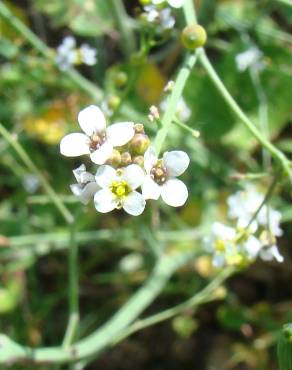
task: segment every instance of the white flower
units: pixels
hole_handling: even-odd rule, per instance
[[[95,178],[97,183],[102,188],[94,195],[94,200],[95,206],[98,212],[105,213],[112,211],[114,209],[119,209],[123,208],[126,212],[134,216],[138,216],[143,212],[146,203],[141,194],[135,190],[143,183],[143,181],[145,174],[142,168],[137,165],[133,164],[121,169],[116,170],[110,166],[106,165],[101,166],[98,170]]]
[[[74,184],[70,185],[71,190],[75,196],[77,196],[79,199],[83,204],[87,204],[96,192],[100,189],[95,180],[95,176],[85,170],[87,169],[83,163],[82,165],[74,170],[73,169],[73,173],[77,181],[77,184]]]
[[[87,44],[82,44],[79,50],[80,54],[80,59],[84,64],[89,65],[91,66],[96,64],[97,60],[97,56],[96,58],[97,53],[96,49],[95,49],[91,47]]]
[[[81,64],[83,63],[91,66],[95,64],[97,60],[96,57],[97,51],[93,48],[92,48],[87,44],[82,44],[80,48],[76,48],[76,42],[75,38],[71,36],[68,36],[63,39],[62,43],[58,46],[57,51],[56,62],[61,70],[66,70],[75,65]]]
[[[129,273],[135,272],[140,269],[143,265],[143,258],[141,254],[139,253],[131,253],[121,258],[119,263],[119,267],[122,272]]]
[[[232,256],[234,253],[235,248],[234,244],[234,240],[236,236],[236,230],[219,222],[216,222],[212,224],[210,236],[204,240],[207,251],[213,253],[213,259],[212,261],[214,266],[219,268],[224,266],[229,255]]]
[[[274,258],[277,262],[281,263],[285,260],[284,259],[282,255],[280,254],[278,249],[276,245],[273,245],[262,249],[259,254],[261,259],[265,261],[272,261]]]
[[[77,57],[76,45],[76,41],[74,37],[70,36],[68,36],[63,39],[62,43],[58,46],[57,51],[56,62],[61,70],[66,70],[73,66]]]
[[[175,8],[179,8],[183,5],[184,1],[185,0],[167,0],[168,5]],[[152,3],[155,5],[159,5],[165,2],[165,0],[152,0]]]
[[[191,111],[190,109],[183,98],[180,98],[177,104],[176,109],[176,115],[179,120],[183,122],[187,121],[190,117],[191,115]],[[164,99],[160,104],[160,107],[161,111],[165,112],[167,107],[168,101],[168,99]]]
[[[150,23],[155,23],[161,26],[162,30],[168,30],[174,27],[175,24],[175,20],[173,16],[172,18],[171,10],[169,8],[165,8],[160,10],[157,9],[155,5],[148,5],[144,7],[144,10],[146,14],[146,20]]]
[[[89,154],[92,161],[99,165],[103,164],[108,160],[112,153],[113,148],[117,146],[122,146],[129,142],[134,136],[134,122],[122,122],[113,124],[106,128],[106,122],[104,114],[102,112],[97,106],[91,105],[80,112],[78,116],[78,121],[80,126],[84,133],[72,133],[67,135],[61,140],[60,149],[61,154],[70,157],[80,156],[85,154]]]
[[[249,68],[251,68],[257,71],[258,71],[262,70],[265,66],[265,65],[263,61],[263,53],[255,46],[251,47],[245,51],[236,55],[235,60],[237,68],[240,72],[244,72],[245,71]]]
[[[228,210],[228,214],[231,219],[236,219],[238,226],[243,228],[247,226],[257,210],[260,206],[264,199],[264,195],[258,192],[256,188],[251,184],[246,184],[243,190],[238,191],[234,194],[228,197],[227,202],[229,208]],[[275,236],[280,236],[284,233],[280,227],[281,213],[271,208],[264,205],[261,209],[256,218],[252,223],[251,228],[255,232],[259,226],[266,228]]]
[[[172,151],[164,153],[163,158],[159,160],[153,148],[149,147],[145,153],[144,158],[144,166],[146,171],[146,175],[142,187],[142,192],[144,199],[154,199],[156,200],[161,196],[165,203],[174,207],[182,206],[186,202],[188,195],[188,191],[186,185],[180,180],[175,178],[183,173],[184,173],[188,166],[190,161],[188,155],[182,151]]]
[[[32,194],[36,192],[40,185],[40,183],[39,179],[35,174],[31,173],[32,174],[28,174],[23,177],[22,182],[24,187],[27,192]]]

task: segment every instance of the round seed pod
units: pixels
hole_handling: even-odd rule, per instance
[[[109,109],[113,110],[113,111],[117,109],[120,104],[121,101],[119,96],[115,95],[111,95],[107,97],[107,102]]]
[[[114,80],[115,84],[118,88],[122,88],[127,84],[128,80],[128,76],[125,72],[121,71],[117,73]]]
[[[192,24],[194,25],[189,25],[184,28],[181,35],[181,41],[185,48],[189,49],[190,50],[194,50],[198,48],[203,46],[206,42],[207,38],[207,35],[205,29],[201,26],[197,24]]]

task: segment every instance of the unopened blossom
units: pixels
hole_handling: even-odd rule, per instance
[[[155,122],[153,121],[158,120],[160,119],[160,116],[158,108],[156,106],[152,105],[149,109],[149,113],[148,117],[151,122]]]
[[[97,60],[96,55],[97,53],[95,49],[90,47],[88,44],[83,44],[77,49],[75,38],[71,36],[67,36],[57,48],[56,62],[61,70],[66,70],[73,66],[73,65],[86,64],[91,66],[95,64]]]
[[[22,183],[25,189],[28,193],[32,194],[36,192],[40,185],[40,183],[39,179],[35,174],[31,173],[24,176],[22,180]]]
[[[235,56],[235,60],[237,68],[240,72],[243,72],[250,68],[256,71],[258,71],[262,70],[265,66],[263,59],[263,53],[255,46],[251,46],[250,48],[243,52],[238,54]]]
[[[190,109],[183,98],[180,98],[176,106],[176,111],[175,113],[177,117],[180,121],[184,122],[188,121],[191,115],[191,111]],[[168,103],[168,99],[164,99],[160,104],[160,107],[161,111],[165,112],[167,108]]]
[[[167,93],[172,91],[175,83],[173,80],[169,80],[171,81],[168,81],[163,90],[163,91]]]
[[[93,199],[94,194],[100,189],[95,180],[95,176],[92,174],[86,171],[86,167],[83,163],[82,165],[75,169],[73,172],[77,182],[76,184],[71,184],[70,186],[71,190],[75,196],[77,196],[80,201],[84,204],[86,204],[92,199]]]
[[[135,190],[143,183],[143,181],[145,174],[142,168],[134,163],[122,169],[115,169],[108,165],[103,165],[97,170],[96,177],[96,181],[101,189],[95,193],[94,200],[95,206],[98,212],[105,213],[109,212],[115,209],[119,209],[123,208],[126,212],[134,216],[140,215],[144,210],[146,202],[140,193]]]
[[[78,121],[80,126],[84,133],[72,133],[65,136],[61,141],[60,146],[60,150],[63,155],[70,157],[74,157],[88,154],[93,162],[100,165],[104,164],[110,157],[114,147],[126,145],[134,136],[134,122],[119,122],[106,127],[106,122],[105,117],[99,107],[91,105],[81,111],[78,116]]]
[[[189,157],[184,151],[175,151],[165,152],[162,158],[158,159],[154,149],[150,147],[145,153],[144,158],[144,166],[146,174],[142,187],[142,192],[144,199],[154,199],[156,200],[161,196],[164,202],[169,205],[175,207],[181,206],[186,202],[188,195],[188,191],[186,185],[180,180],[175,177],[177,177],[184,173],[188,166],[190,161]]]

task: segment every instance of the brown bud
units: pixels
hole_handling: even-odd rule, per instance
[[[150,140],[148,136],[146,134],[142,134],[138,133],[137,135],[136,133],[130,143],[130,149],[133,154],[138,155],[143,155],[146,151],[150,144]]]
[[[127,166],[132,163],[132,158],[130,153],[129,152],[125,152],[121,154],[121,161],[120,165],[123,166]]]
[[[144,157],[141,155],[133,157],[133,161],[132,161],[133,163],[138,165],[142,167],[144,166]]]
[[[111,156],[110,157],[106,162],[106,164],[110,165],[114,167],[118,167],[120,165],[121,161],[121,155],[119,151],[115,149],[112,152]]]

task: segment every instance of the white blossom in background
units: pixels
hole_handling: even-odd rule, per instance
[[[127,255],[123,257],[122,257],[119,263],[119,267],[122,272],[128,273],[132,273],[140,269],[143,265],[143,258],[141,254],[139,253],[131,253]]]
[[[86,167],[83,163],[82,165],[75,169],[73,172],[77,182],[76,184],[71,184],[70,187],[73,194],[78,197],[78,198],[83,204],[87,204],[91,199],[93,199],[94,194],[99,190],[99,186],[97,184],[95,180],[95,176],[92,174],[86,171]]]
[[[34,174],[28,174],[24,176],[22,180],[22,183],[26,191],[31,194],[35,193],[38,189],[40,185],[40,182],[38,177]]]
[[[91,66],[97,63],[97,51],[93,48],[92,48],[87,44],[82,44],[80,48],[77,48],[75,38],[72,36],[68,36],[63,39],[62,44],[57,47],[57,51],[56,62],[61,70],[66,70],[74,65],[78,65],[83,63]]]
[[[151,5],[144,6],[144,10],[146,15],[146,19],[148,23],[156,24],[160,26],[162,30],[168,30],[173,28],[175,24],[175,20],[173,16],[172,17],[171,9],[169,8],[157,9],[156,6],[151,4]]]
[[[180,98],[177,104],[176,109],[176,115],[179,120],[183,122],[184,122],[188,121],[191,115],[191,111],[190,109],[183,98]],[[160,104],[160,108],[162,112],[165,112],[167,108],[168,103],[168,99],[164,99]]]
[[[60,153],[68,157],[74,157],[88,154],[93,162],[100,165],[104,164],[110,157],[114,147],[126,145],[134,136],[134,122],[119,122],[106,127],[106,119],[99,107],[92,105],[80,111],[78,117],[78,121],[80,126],[84,133],[72,133],[67,135],[61,140],[60,147]]]
[[[172,80],[171,80],[169,81],[168,81],[163,90],[163,91],[167,93],[172,91],[175,84],[176,83]]]
[[[136,190],[143,182],[145,174],[142,168],[134,163],[122,169],[115,169],[108,165],[103,165],[97,170],[96,177],[96,181],[102,190],[97,191],[94,197],[95,206],[98,212],[105,213],[109,212],[115,209],[120,209],[122,208],[131,215],[136,216],[140,215],[144,210],[146,203],[142,195],[138,192]]]
[[[280,263],[284,262],[284,258],[280,253],[277,246],[276,245],[272,245],[261,249],[259,254],[260,258],[264,261],[270,261],[275,260]]]
[[[149,109],[149,113],[148,117],[151,122],[155,122],[153,121],[158,120],[160,119],[160,116],[158,108],[156,106],[152,105]]]
[[[142,192],[144,199],[153,199],[157,200],[161,196],[164,202],[169,205],[175,207],[181,206],[186,202],[188,195],[188,191],[186,185],[180,180],[176,178],[185,172],[189,164],[190,160],[187,154],[182,151],[175,151],[165,152],[162,159],[158,159],[154,149],[150,147],[145,153],[144,158],[144,166],[146,174],[142,187]]]
[[[152,0],[152,4],[157,5],[159,5],[165,3],[165,2],[169,4],[168,5],[174,8],[178,8],[182,7],[182,6],[184,2],[184,0],[165,0],[167,1],[163,0]]]
[[[263,53],[255,46],[251,46],[250,48],[243,52],[238,54],[235,56],[235,60],[237,68],[240,72],[243,72],[250,68],[256,71],[260,71],[265,68],[265,64],[263,58]]]
[[[243,228],[247,226],[260,206],[264,199],[264,194],[260,193],[252,184],[247,183],[244,187],[244,189],[240,190],[228,197],[227,201],[228,207],[228,216],[232,219],[237,220],[237,226]],[[280,227],[281,217],[281,213],[275,210],[271,207],[264,205],[261,209],[254,221],[252,223],[251,227],[255,232],[260,226],[267,229],[275,236],[280,236],[284,233]]]

